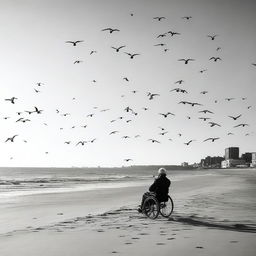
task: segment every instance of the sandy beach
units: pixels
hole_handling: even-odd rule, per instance
[[[213,171],[209,170],[195,174],[187,174],[187,178],[172,182],[170,193],[174,201],[175,207],[174,212],[170,218],[166,219],[160,216],[155,220],[151,220],[136,211],[142,194],[147,188],[147,183],[128,187],[114,188],[68,193],[44,194],[25,196],[18,201],[1,208],[0,251],[1,256],[26,256],[42,255],[46,256],[85,255],[177,255],[255,255],[256,245],[255,196],[255,186],[256,174],[255,170],[223,170]],[[168,175],[172,180],[172,173]]]

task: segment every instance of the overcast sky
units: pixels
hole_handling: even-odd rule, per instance
[[[234,146],[240,147],[240,152],[256,152],[256,105],[255,101],[256,91],[256,46],[255,19],[256,1],[222,0],[165,0],[126,0],[94,0],[90,1],[66,0],[61,1],[47,0],[41,1],[33,0],[0,0],[0,98],[0,124],[1,128],[0,141],[0,166],[115,166],[135,164],[179,164],[184,161],[194,163],[207,156],[223,155],[225,147]],[[112,33],[101,30],[105,28],[114,28],[120,30]],[[180,104],[180,101],[196,102],[203,105]],[[35,110],[35,105],[39,110],[43,110],[41,114],[24,112]],[[65,41],[84,40],[75,46]],[[170,91],[176,88],[185,89],[188,93]],[[202,141],[211,137],[219,137],[217,141]],[[159,94],[150,100],[147,92]],[[178,59],[195,59],[186,64]],[[198,113],[202,110],[211,110],[213,114]],[[132,60],[127,53],[139,53]],[[215,122],[221,126],[210,127],[209,122]],[[118,53],[112,47],[124,46]],[[7,100],[16,96],[15,105]],[[5,140],[15,135],[14,142]],[[244,123],[249,125],[244,127],[233,127]],[[208,59],[212,57],[221,57],[216,61]],[[212,119],[204,121],[199,117],[207,117]],[[240,116],[236,121],[229,116]],[[31,120],[15,122],[20,118]],[[182,84],[174,83],[179,80],[185,80]],[[153,17],[166,17],[159,21]],[[127,107],[132,108],[129,112],[123,111]],[[168,31],[180,33],[173,36]],[[207,35],[217,35],[213,40]],[[164,117],[167,112],[175,114]],[[77,146],[78,141],[86,141],[83,146],[80,142]],[[192,16],[187,21],[183,16]],[[148,139],[160,141],[154,143]],[[183,144],[193,140],[189,145]],[[110,135],[113,130],[118,132]],[[225,98],[235,98],[229,101]],[[123,159],[133,159],[127,162]],[[77,60],[82,62],[73,64]]]

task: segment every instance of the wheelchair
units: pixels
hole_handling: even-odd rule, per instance
[[[142,213],[146,215],[147,217],[151,219],[155,219],[158,217],[159,213],[164,217],[167,218],[172,214],[174,208],[174,204],[172,199],[168,194],[168,200],[164,202],[159,202],[156,197],[153,193],[147,197],[144,201],[141,210],[142,208]]]

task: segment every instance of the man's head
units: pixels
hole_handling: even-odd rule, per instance
[[[159,168],[158,173],[159,176],[166,176],[167,172],[165,168]]]

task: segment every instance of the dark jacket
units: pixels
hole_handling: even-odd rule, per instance
[[[169,179],[164,175],[162,175],[155,179],[155,180],[153,184],[149,187],[149,191],[151,192],[155,192],[157,197],[158,201],[162,202],[163,201],[167,201],[168,199],[169,188],[171,183]]]

